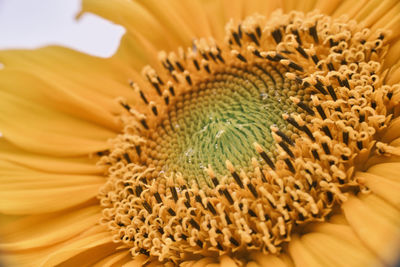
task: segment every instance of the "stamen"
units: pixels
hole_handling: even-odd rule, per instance
[[[229,171],[235,180],[238,185],[242,188],[244,188],[244,186],[239,176],[235,171],[235,169],[232,164],[228,159],[226,162],[226,166]]]
[[[256,150],[261,156],[270,167],[270,168],[274,170],[275,168],[275,166],[271,159],[270,159],[262,148],[258,143],[255,143],[253,144]]]
[[[292,102],[294,103],[304,110],[308,113],[313,116],[315,115],[314,111],[304,103],[297,98],[295,97],[290,97],[290,100],[294,101]]]

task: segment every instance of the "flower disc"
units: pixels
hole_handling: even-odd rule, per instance
[[[385,85],[380,63],[387,49],[385,45],[386,33],[370,31],[345,18],[335,19],[314,12],[307,14],[293,12],[287,15],[276,13],[269,19],[255,15],[236,25],[232,22],[227,25],[226,43],[217,44],[213,39],[194,40],[192,48],[174,53],[160,52],[160,66],[146,67],[143,72],[155,94],[150,96],[134,82],[132,86],[147,109],[135,109],[121,98],[120,103],[126,110],[122,117],[125,125],[124,132],[112,141],[112,148],[99,162],[107,166],[109,179],[99,194],[103,208],[103,220],[112,232],[115,241],[120,241],[130,248],[133,255],[144,254],[176,262],[196,254],[233,254],[253,250],[277,254],[291,238],[291,232],[311,222],[326,220],[350,195],[369,190],[352,176],[355,168],[372,153],[391,153],[391,147],[374,139],[391,119],[399,94],[399,87]]]

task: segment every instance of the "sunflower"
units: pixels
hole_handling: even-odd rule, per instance
[[[396,261],[400,238],[400,113],[400,3],[396,1],[192,1],[174,0],[168,1],[84,0],[82,12],[93,12],[125,27],[127,31],[116,54],[104,60],[61,47],[48,47],[30,51],[0,51],[0,92],[0,165],[1,260],[12,266],[333,266],[389,266]]]

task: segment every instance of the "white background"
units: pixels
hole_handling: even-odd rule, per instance
[[[120,39],[124,32],[124,28],[103,19],[93,14],[85,14],[78,20],[75,19],[76,14],[80,11],[81,0],[0,0],[0,49],[26,48],[32,49],[51,44],[56,44],[65,46],[94,55],[105,57],[112,55],[118,47]]]

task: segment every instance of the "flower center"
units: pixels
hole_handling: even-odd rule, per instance
[[[154,141],[162,147],[152,161],[162,166],[162,171],[168,174],[180,172],[189,184],[194,179],[202,188],[204,183],[209,186],[213,185],[205,169],[210,165],[220,177],[229,173],[224,162],[229,159],[233,165],[246,169],[254,156],[261,161],[253,145],[256,141],[267,151],[273,151],[274,141],[271,132],[270,127],[274,125],[283,131],[287,132],[287,124],[282,117],[282,112],[293,112],[297,109],[287,95],[304,94],[292,81],[285,81],[283,74],[285,70],[281,67],[276,69],[265,64],[245,67],[229,67],[220,73],[215,73],[214,80],[200,83],[190,91],[177,97],[176,102],[169,110],[168,114],[156,131],[157,136]],[[271,152],[270,157],[275,157]]]
[[[268,20],[261,16],[251,16],[237,26],[230,22],[227,27],[227,44],[218,44],[212,39],[201,39],[194,42],[193,48],[168,54],[160,53],[161,65],[155,70],[147,66],[143,73],[149,83],[144,88],[131,84],[147,108],[139,110],[120,100],[127,113],[122,115],[125,126],[123,133],[112,141],[112,147],[99,162],[107,167],[108,181],[99,193],[103,214],[102,222],[107,224],[116,242],[122,242],[131,249],[132,255],[144,254],[175,262],[199,254],[232,254],[252,250],[279,253],[290,240],[290,234],[304,224],[323,220],[347,198],[347,194],[354,194],[367,189],[352,177],[356,166],[372,153],[388,153],[390,147],[374,140],[375,136],[392,118],[393,108],[398,102],[398,86],[384,85],[380,63],[387,49],[383,42],[385,33],[373,33],[344,18],[336,20],[317,13],[304,14],[293,12],[288,15],[275,14]]]

